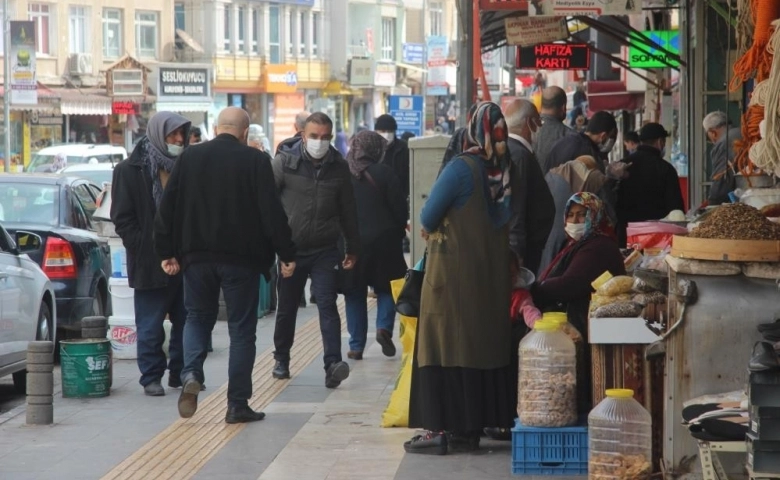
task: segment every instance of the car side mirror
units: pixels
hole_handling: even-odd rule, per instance
[[[31,232],[19,230],[15,234],[15,242],[19,253],[26,253],[39,250],[42,246],[43,241],[41,236]]]

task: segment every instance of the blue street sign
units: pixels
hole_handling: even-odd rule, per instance
[[[402,53],[403,62],[411,64],[422,64],[423,62],[424,53],[425,45],[416,43],[403,43],[403,55]]]
[[[413,96],[399,95],[391,95],[389,98],[389,114],[396,119],[398,127],[397,135],[399,136],[404,132],[410,132],[419,137],[423,136],[423,97],[418,95]]]

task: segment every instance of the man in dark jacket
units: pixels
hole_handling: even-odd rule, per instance
[[[181,387],[181,374],[183,365],[182,334],[187,314],[184,305],[182,275],[168,276],[161,268],[152,243],[154,219],[175,162],[187,144],[189,137],[190,122],[182,116],[168,112],[159,112],[149,120],[146,137],[141,139],[129,158],[116,166],[113,173],[112,188],[111,218],[126,250],[129,286],[133,288],[137,339],[137,362],[141,375],[140,382],[147,396],[165,396],[161,381],[167,367],[169,371],[168,385],[172,388]],[[169,348],[170,361],[166,360],[163,345],[165,338],[163,324],[166,315],[170,316],[172,327]]]
[[[566,118],[567,96],[566,92],[558,86],[552,86],[547,88],[542,92],[541,109],[541,117],[542,125],[535,137],[533,143],[533,147],[534,153],[540,165],[544,165],[554,145],[562,138],[568,135],[577,135],[574,131],[563,123]]]
[[[677,173],[674,167],[663,158],[668,133],[663,126],[657,123],[648,123],[642,127],[639,133],[640,144],[636,153],[621,160],[628,165],[628,177],[621,180],[617,190],[617,201],[616,210],[618,221],[617,229],[619,245],[622,247],[626,245],[626,229],[629,222],[641,222],[651,220],[659,220],[667,216],[672,210],[684,210],[684,204]]]
[[[295,327],[299,300],[308,276],[311,275],[313,292],[316,297],[321,331],[323,336],[326,388],[336,388],[349,374],[349,365],[341,359],[341,324],[336,304],[339,262],[346,271],[354,267],[360,245],[355,199],[348,165],[335,148],[330,145],[333,135],[333,122],[326,114],[317,112],[307,119],[302,138],[284,141],[272,163],[275,181],[292,230],[293,238],[298,248],[296,271],[292,277],[279,279],[276,325],[274,337],[276,362],[273,372],[274,378],[289,378],[290,351],[294,341]],[[338,244],[343,235],[344,239],[346,256],[341,260]]]
[[[531,146],[531,139],[540,127],[541,119],[533,103],[524,99],[515,99],[506,107],[504,113],[509,133],[508,146],[514,169],[513,174],[512,197],[514,216],[510,224],[510,247],[520,261],[522,266],[534,272],[538,269],[546,242],[554,221],[555,211],[554,201]]]
[[[718,110],[707,115],[703,121],[703,126],[709,139],[713,144],[710,155],[713,182],[708,197],[708,205],[719,205],[728,201],[728,194],[736,189],[733,166],[732,164],[735,158],[734,142],[742,139],[741,130],[737,128],[732,128],[726,114]]]
[[[584,132],[576,135],[568,135],[556,142],[544,162],[543,170],[545,174],[552,169],[584,155],[591,156],[598,160],[611,151],[614,146],[617,135],[617,124],[613,115],[605,111],[601,111],[594,114],[590,119]],[[605,172],[605,162],[599,162],[599,171]]]
[[[375,131],[381,135],[388,143],[381,163],[390,166],[398,177],[400,181],[402,191],[405,197],[408,197],[410,188],[409,182],[410,178],[409,166],[410,162],[410,155],[407,143],[399,140],[396,135],[398,129],[396,120],[387,113],[378,117],[375,122]]]
[[[197,397],[204,379],[203,367],[209,338],[217,318],[219,294],[222,289],[227,306],[230,344],[227,423],[241,423],[262,420],[264,413],[253,411],[247,404],[252,394],[252,373],[256,352],[256,334],[260,279],[271,268],[275,253],[279,255],[282,276],[290,276],[295,269],[295,250],[287,220],[274,184],[270,158],[266,153],[248,146],[249,115],[239,107],[228,107],[219,114],[215,139],[185,151],[173,171],[155,221],[154,245],[166,273],[173,274],[183,271],[188,320],[185,329],[186,342],[185,363],[182,373],[183,388],[178,404],[180,416],[190,418],[197,410]]]

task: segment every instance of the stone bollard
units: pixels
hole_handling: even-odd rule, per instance
[[[54,344],[50,341],[34,341],[28,343],[27,358],[27,371],[26,386],[27,398],[26,423],[30,425],[48,425],[53,423],[53,352]]]
[[[107,329],[108,327],[107,318],[102,316],[90,316],[88,317],[84,317],[81,322],[82,326],[81,335],[84,339],[92,338],[105,339],[107,338]]]

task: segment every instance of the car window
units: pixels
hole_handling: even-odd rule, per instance
[[[91,226],[84,208],[82,206],[76,195],[75,194],[71,196],[71,207],[69,213],[68,211],[67,220],[68,224],[73,227],[86,230],[90,228]]]
[[[91,218],[97,208],[95,198],[92,194],[87,184],[79,184],[71,188],[77,200],[80,204],[89,219]]]
[[[4,228],[0,225],[0,253],[10,252],[12,247],[12,241],[10,236]]]
[[[56,226],[58,222],[59,212],[59,186],[55,185],[18,183],[10,183],[0,184],[0,203],[2,207],[3,219],[6,224],[21,223],[29,223]]]
[[[102,192],[101,188],[97,186],[92,184],[88,184],[87,186],[95,199],[97,202],[97,200]],[[110,183],[110,178],[109,181]]]

